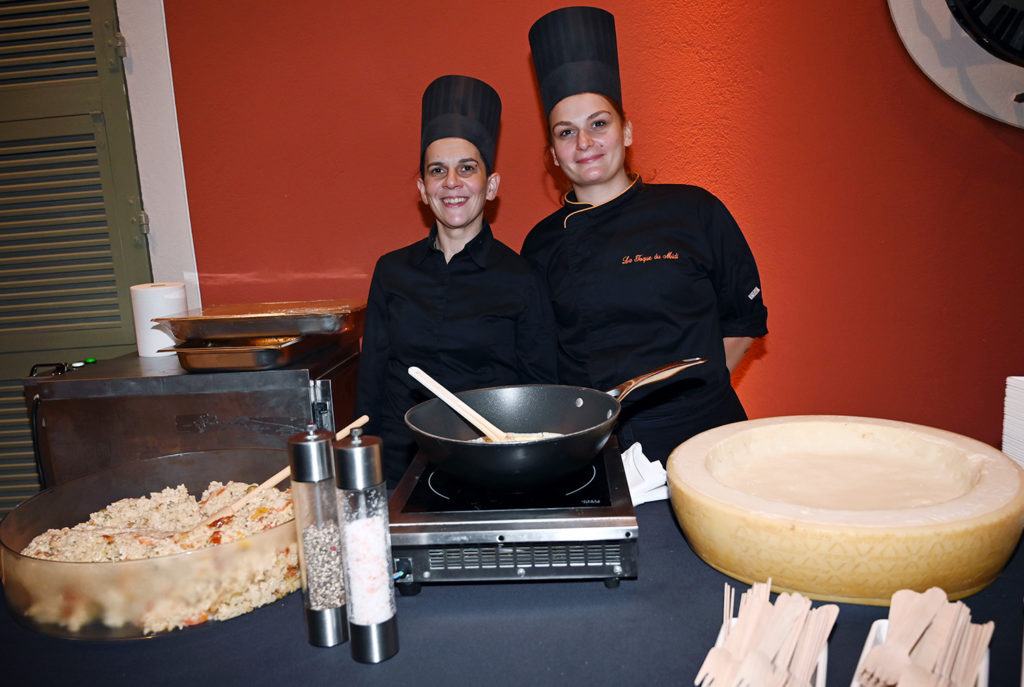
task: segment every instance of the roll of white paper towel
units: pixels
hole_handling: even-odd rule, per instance
[[[185,285],[181,282],[165,282],[133,285],[130,289],[138,353],[142,357],[152,357],[174,355],[173,351],[159,353],[159,349],[175,346],[176,341],[163,330],[154,328],[153,319],[183,313],[187,310]]]

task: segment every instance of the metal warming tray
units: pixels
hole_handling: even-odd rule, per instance
[[[236,339],[248,337],[290,337],[331,334],[354,330],[361,331],[365,307],[363,302],[332,300],[320,300],[210,306],[191,310],[181,314],[153,319],[175,339],[181,341],[227,339]]]
[[[290,364],[332,346],[344,347],[347,337],[340,335],[311,335],[290,337],[256,337],[252,338],[187,341],[161,351],[176,351],[180,365],[188,371],[239,371],[272,369]]]

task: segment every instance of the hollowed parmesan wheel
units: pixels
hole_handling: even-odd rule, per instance
[[[667,462],[671,504],[690,546],[707,564],[745,583],[772,580],[775,591],[795,591],[815,599],[886,606],[893,592],[906,587],[920,591],[938,585],[953,599],[971,595],[993,582],[1012,555],[1024,527],[1024,471],[1003,453],[981,442],[943,430],[889,420],[840,416],[792,416],[745,421],[716,428],[693,437],[675,449]]]

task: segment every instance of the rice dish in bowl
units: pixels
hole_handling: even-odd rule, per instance
[[[16,508],[0,522],[0,557],[6,601],[18,621],[45,633],[69,638],[107,639],[139,637],[237,616],[283,597],[299,587],[296,535],[290,494],[274,489],[214,527],[191,528],[245,493],[251,484],[259,483],[288,464],[287,452],[268,449],[232,449],[181,454],[131,462],[47,489]],[[70,548],[76,561],[56,560],[51,556],[65,557]]]

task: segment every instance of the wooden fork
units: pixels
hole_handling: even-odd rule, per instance
[[[896,685],[904,668],[911,660],[909,654],[934,618],[942,604],[947,602],[945,592],[934,586],[922,594],[906,589],[897,591],[893,594],[890,606],[888,631],[885,640],[871,649],[857,675],[857,679],[864,685]]]

